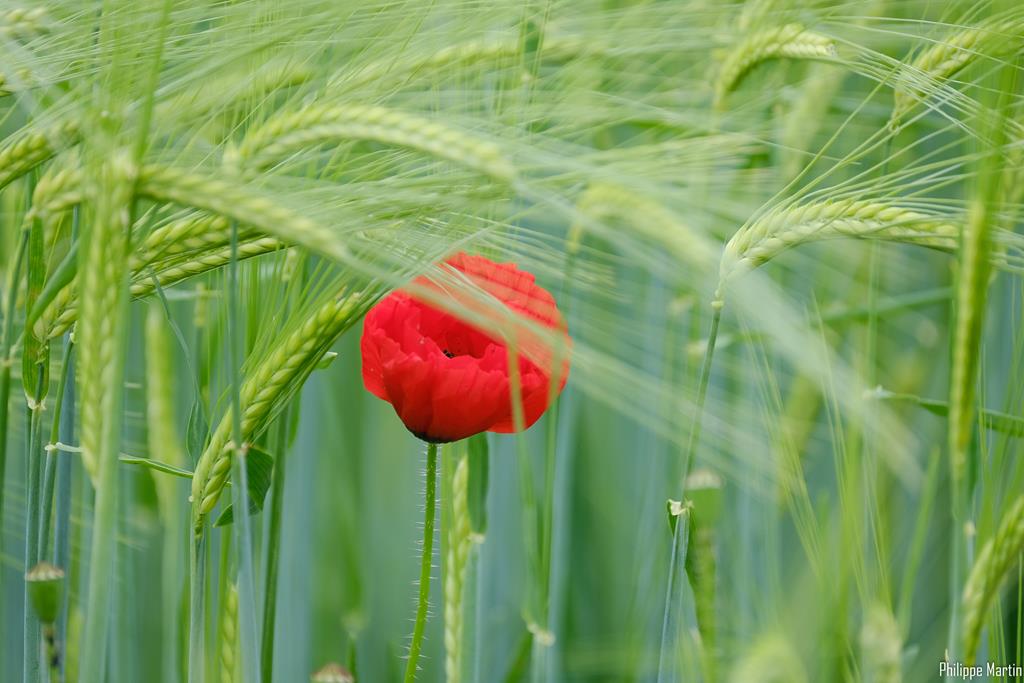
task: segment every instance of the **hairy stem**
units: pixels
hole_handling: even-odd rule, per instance
[[[414,629],[404,676],[404,683],[413,683],[416,677],[417,665],[426,624],[429,601],[436,502],[436,484],[438,464],[438,444],[428,443],[427,450],[424,524],[418,602]]]

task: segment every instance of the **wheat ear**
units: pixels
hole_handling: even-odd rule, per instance
[[[978,648],[981,632],[991,604],[997,596],[1003,582],[1017,563],[1024,548],[1024,496],[1020,496],[1013,504],[1003,518],[993,538],[988,541],[978,555],[964,588],[963,603],[963,630],[965,662],[973,662]]]
[[[221,617],[220,626],[221,645],[220,650],[220,683],[235,683],[238,660],[238,594],[236,584],[231,584],[226,591]]]
[[[595,183],[579,196],[576,203],[576,210],[585,217],[592,219],[617,218],[627,222],[636,232],[662,244],[672,253],[694,268],[703,269],[716,252],[705,237],[677,217],[671,210],[654,200],[643,196],[627,188],[607,183]],[[582,234],[589,229],[587,224],[578,220],[571,227],[567,240],[569,250],[578,249]]]
[[[245,67],[236,71],[226,72],[206,81],[199,88],[189,88],[159,104],[157,109],[160,119],[176,118],[181,111],[187,111],[190,121],[201,119],[205,122],[212,122],[217,115],[222,114],[232,118],[234,112],[249,111],[248,106],[252,101],[264,99],[276,91],[300,85],[314,78],[314,69],[307,63],[287,59],[278,59],[264,64],[253,70]]]
[[[150,296],[156,289],[153,274],[161,287],[169,287],[189,278],[204,274],[228,264],[232,257],[231,247],[222,247],[188,254],[183,258],[156,261],[148,266],[144,265],[132,270],[129,292],[134,300]],[[44,339],[52,339],[61,335],[74,324],[78,316],[74,284],[64,288],[40,317],[36,325],[37,333]],[[240,261],[282,249],[286,246],[274,237],[261,237],[240,242],[237,246],[237,256]]]
[[[62,158],[50,166],[39,179],[33,193],[32,207],[26,215],[26,220],[38,219],[43,224],[46,244],[51,245],[54,239],[57,220],[61,214],[84,200],[83,179],[82,170],[76,157],[72,156],[66,160]]]
[[[881,604],[874,604],[866,612],[859,636],[864,674],[864,680],[876,683],[898,683],[902,680],[901,663],[901,650],[902,638],[899,626],[890,609]]]
[[[780,634],[770,634],[760,637],[753,647],[749,649],[746,655],[735,664],[727,680],[731,683],[772,683],[776,681],[786,681],[790,683],[806,683],[808,677],[802,660],[791,644]]]
[[[186,215],[171,221],[151,231],[136,249],[130,260],[132,270],[137,270],[157,260],[188,252],[205,250],[212,246],[227,244],[230,240],[231,230],[230,221],[222,216],[199,212],[191,212]],[[245,234],[240,234],[238,238],[243,239]]]
[[[461,683],[464,626],[463,595],[468,557],[471,546],[470,521],[468,506],[468,455],[462,455],[456,465],[451,484],[451,525],[448,537],[445,567],[446,573],[444,587],[444,616],[445,670],[447,683]]]
[[[52,164],[37,182],[32,197],[32,207],[25,215],[25,226],[29,226],[35,221],[39,222],[45,248],[51,249],[57,241],[59,227],[65,211],[81,203],[84,198],[81,170],[75,157],[70,154],[68,159]],[[46,339],[45,333],[46,327],[33,325],[32,333],[39,339]]]
[[[467,67],[478,64],[499,64],[505,60],[519,60],[524,48],[518,37],[512,39],[496,36],[489,39],[472,40],[444,47],[434,53],[403,60],[387,58],[371,62],[362,67],[344,70],[329,81],[328,89],[350,90],[369,84],[380,85],[381,81],[394,80],[439,72],[458,66]],[[592,42],[576,36],[564,36],[545,34],[541,57],[547,61],[564,61],[583,56],[599,54],[604,51]]]
[[[955,250],[958,245],[959,230],[957,226],[941,218],[891,204],[866,200],[842,200],[838,201],[824,201],[786,207],[771,211],[739,230],[726,244],[720,267],[720,276],[723,283],[738,273],[758,267],[789,248],[810,242],[837,237],[867,238],[910,243],[946,250]]]
[[[62,148],[77,141],[78,135],[78,124],[67,121],[42,129],[28,127],[8,137],[0,150],[0,189],[52,157]]]
[[[171,365],[172,353],[168,338],[169,334],[162,305],[152,301],[147,310],[145,325],[145,342],[147,443],[150,457],[173,466],[184,466],[185,458],[174,421],[174,377]],[[179,483],[168,477],[157,477],[156,490],[162,518],[169,519],[176,514],[175,492]]]
[[[240,389],[240,404],[242,408],[242,435],[248,440],[261,431],[312,369],[333,342],[358,319],[363,299],[357,294],[346,296],[342,293],[323,304],[301,325],[274,345],[273,349],[247,376]],[[192,494],[195,528],[200,531],[204,516],[216,505],[230,472],[232,454],[235,448],[230,442],[232,423],[231,414],[226,414],[213,433],[196,466],[192,482]]]
[[[249,189],[246,185],[234,178],[212,176],[175,168],[152,165],[142,168],[137,189],[141,195],[160,201],[175,203],[200,209],[253,227],[287,242],[303,246],[342,263],[350,262],[351,258],[347,248],[330,229]]]
[[[953,340],[948,423],[948,440],[950,452],[951,473],[957,516],[966,502],[962,483],[966,479],[967,451],[973,427],[978,363],[983,329],[986,299],[990,273],[991,229],[988,207],[977,201],[972,208],[963,232],[959,265],[956,314]]]
[[[83,297],[83,303],[77,336],[81,394],[81,443],[83,464],[95,483],[98,473],[98,458],[116,457],[117,447],[111,442],[117,435],[109,433],[108,423],[121,409],[119,398],[120,375],[114,370],[122,366],[117,354],[125,290],[129,208],[131,196],[130,168],[126,159],[117,158],[106,172],[112,176],[111,184],[117,191],[117,196],[98,198],[97,218],[84,236],[85,245],[80,256],[79,280]]]
[[[835,44],[830,38],[808,30],[798,24],[787,24],[757,31],[731,49],[721,64],[715,86],[715,98],[716,106],[722,107],[728,94],[735,89],[750,70],[766,60],[783,58],[824,61],[835,61],[838,57]]]
[[[279,115],[252,131],[226,161],[248,169],[264,169],[297,151],[328,142],[351,140],[368,140],[410,148],[469,167],[503,182],[510,181],[515,177],[514,167],[502,156],[499,146],[468,133],[417,115],[374,105],[315,105]]]
[[[47,26],[47,11],[41,7],[32,8],[12,8],[0,12],[0,36],[7,37],[32,37],[46,32]]]
[[[920,81],[916,88],[913,83],[894,91],[894,103],[891,121],[895,124],[920,100],[926,99],[927,91],[923,86],[927,84],[941,84],[954,76],[983,55],[998,57],[1011,54],[1021,47],[1024,30],[1024,16],[1004,16],[991,19],[977,26],[954,31],[922,52],[911,62],[907,80]]]
[[[127,259],[135,170],[127,151],[118,151],[98,165],[99,174],[91,191],[93,212],[82,233],[78,272],[81,285],[83,308],[78,333],[77,359],[81,391],[80,410],[82,460],[95,488],[89,582],[81,668],[81,680],[102,680],[108,641],[108,610],[110,602],[118,513],[118,457],[121,441],[127,312]]]

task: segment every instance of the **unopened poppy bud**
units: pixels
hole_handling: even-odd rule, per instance
[[[333,662],[327,664],[312,675],[311,683],[355,683],[355,679],[351,672],[343,666]]]
[[[63,570],[48,563],[43,562],[36,565],[26,574],[25,579],[28,585],[28,592],[31,604],[42,624],[53,624],[59,615],[63,594],[65,574]]]

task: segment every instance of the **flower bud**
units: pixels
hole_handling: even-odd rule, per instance
[[[48,563],[43,562],[34,566],[25,576],[28,587],[29,598],[39,620],[44,624],[51,624],[55,622],[59,614],[63,595],[65,574],[63,570]]]
[[[327,664],[312,675],[311,683],[355,683],[355,679],[349,670],[339,664],[331,662]]]

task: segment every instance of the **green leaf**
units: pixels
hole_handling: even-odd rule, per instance
[[[33,328],[26,328],[23,338],[22,369],[22,378],[26,398],[31,404],[46,397],[49,381],[49,344],[44,340],[38,339]],[[42,225],[38,220],[33,220],[30,228],[27,251],[26,294],[25,304],[26,318],[41,293],[46,277],[47,268]]]
[[[46,280],[45,284],[38,296],[32,304],[25,325],[25,329],[32,329],[35,323],[62,290],[74,280],[77,273],[79,241],[75,239],[70,245],[66,255]]]
[[[879,387],[870,392],[868,395],[878,400],[891,401],[902,401],[914,404],[928,412],[940,417],[947,417],[949,412],[949,404],[945,401],[930,399],[911,394],[895,393]],[[981,409],[977,411],[982,423],[986,428],[1013,436],[1018,437],[1024,436],[1024,418],[1000,411]]]
[[[328,368],[334,361],[337,358],[338,354],[337,352],[327,351],[323,356],[316,364],[316,370],[322,370]]]
[[[274,465],[274,458],[265,451],[251,446],[245,458],[250,515],[261,511],[272,480]],[[218,527],[230,525],[233,521],[233,505],[229,504],[224,509],[216,521],[214,525]]]
[[[191,479],[194,472],[159,461],[147,458],[125,455],[119,455],[119,462],[124,464],[139,465],[160,472],[179,477]]]
[[[486,509],[489,473],[489,453],[486,434],[479,434],[467,439],[468,453],[468,483],[467,502],[470,518],[471,532],[482,535],[486,533],[487,523],[487,513]]]
[[[671,535],[675,534],[679,518],[685,515],[689,518],[691,503],[688,501],[680,501],[669,499],[666,502],[667,517]]]

